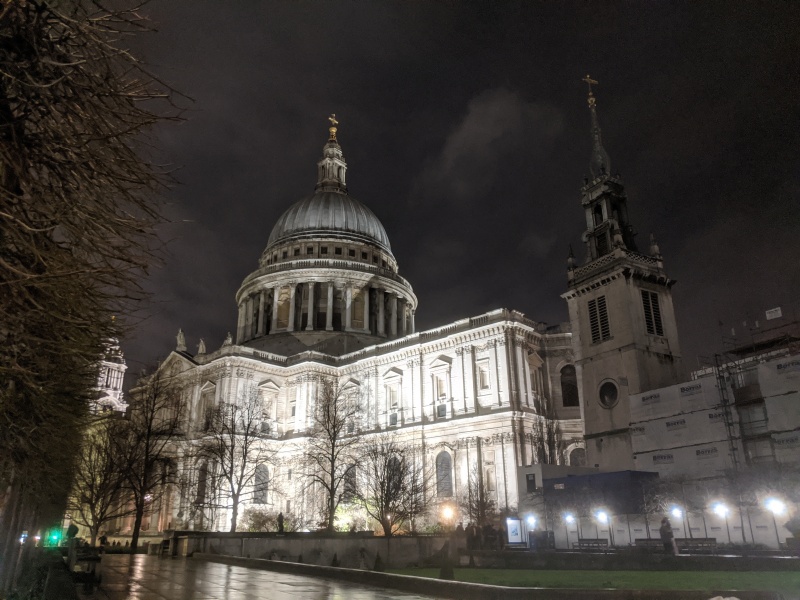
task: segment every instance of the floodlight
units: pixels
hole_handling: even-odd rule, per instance
[[[677,519],[681,519],[683,515],[683,514],[682,510],[678,507],[673,507],[670,512],[673,517]]]
[[[528,525],[532,528],[535,527],[537,521],[535,515],[531,515],[527,517],[527,521]]]
[[[598,511],[595,516],[598,522],[602,524],[607,524],[609,520],[609,518],[608,514],[604,511]]]
[[[712,506],[712,511],[720,517],[725,518],[727,517],[729,510],[725,504],[721,503],[718,503]]]
[[[784,514],[786,510],[786,506],[784,502],[779,499],[775,498],[768,498],[765,503],[766,508],[776,516]]]
[[[564,519],[566,522],[571,524],[574,523],[575,519],[575,518],[572,514],[568,513],[564,515]]]

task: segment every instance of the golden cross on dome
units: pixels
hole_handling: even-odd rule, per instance
[[[592,85],[599,85],[598,81],[592,79],[588,74],[581,80],[588,84],[589,90],[589,95],[588,102],[591,107],[595,104],[595,100],[592,89]]]
[[[336,117],[334,112],[328,118],[332,126],[329,128],[330,136],[330,140],[334,141],[336,140],[337,126],[339,123]]]

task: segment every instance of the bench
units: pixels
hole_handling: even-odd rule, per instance
[[[663,544],[659,538],[638,538],[634,540],[634,546],[637,548],[641,548],[649,550],[663,550]]]
[[[608,539],[584,538],[579,538],[577,542],[573,543],[573,549],[586,550],[607,550],[609,546],[609,542]]]
[[[674,538],[680,552],[691,553],[698,553],[702,552],[709,553],[713,553],[716,549],[717,545],[716,538]],[[658,538],[638,538],[634,540],[634,547],[650,550],[663,550],[663,542]]]
[[[675,540],[680,552],[694,553],[698,552],[709,553],[715,552],[717,548],[717,543],[716,538],[676,538]]]

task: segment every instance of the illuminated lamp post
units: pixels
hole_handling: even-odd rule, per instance
[[[729,509],[725,504],[721,503],[717,503],[712,506],[712,511],[718,516],[724,518],[728,537],[728,543],[731,543],[731,539],[729,526],[728,519]]]
[[[452,507],[448,505],[445,505],[442,510],[442,517],[444,524],[452,526],[452,523],[455,513]]]
[[[564,516],[566,537],[567,545],[567,549],[570,550],[569,533],[569,526],[575,522],[575,518],[571,513],[566,513]]]
[[[528,549],[534,549],[534,544],[532,543],[531,536],[532,532],[534,532],[537,521],[536,516],[531,514],[526,519],[526,525],[528,544]]]
[[[786,510],[786,506],[784,502],[776,498],[768,498],[765,503],[766,508],[771,512],[775,531],[777,544],[779,550],[781,545],[779,535],[778,528],[776,520],[776,516],[785,514]]]
[[[611,517],[607,512],[603,510],[599,510],[595,515],[596,520],[601,524],[606,525],[609,536],[609,541],[611,546],[614,546],[614,542],[612,526]]]

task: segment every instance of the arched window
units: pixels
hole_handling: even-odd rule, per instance
[[[579,447],[572,450],[569,455],[569,466],[586,466],[586,452],[584,448]]]
[[[259,504],[267,504],[267,500],[269,488],[269,473],[267,465],[257,465],[255,473],[255,481],[253,499],[254,503]]]
[[[450,454],[445,451],[441,451],[436,458],[436,474],[437,496],[442,497],[453,497],[452,469],[452,460]]]
[[[561,382],[562,402],[564,407],[577,407],[580,405],[578,392],[576,370],[573,365],[566,365],[560,370]]]

